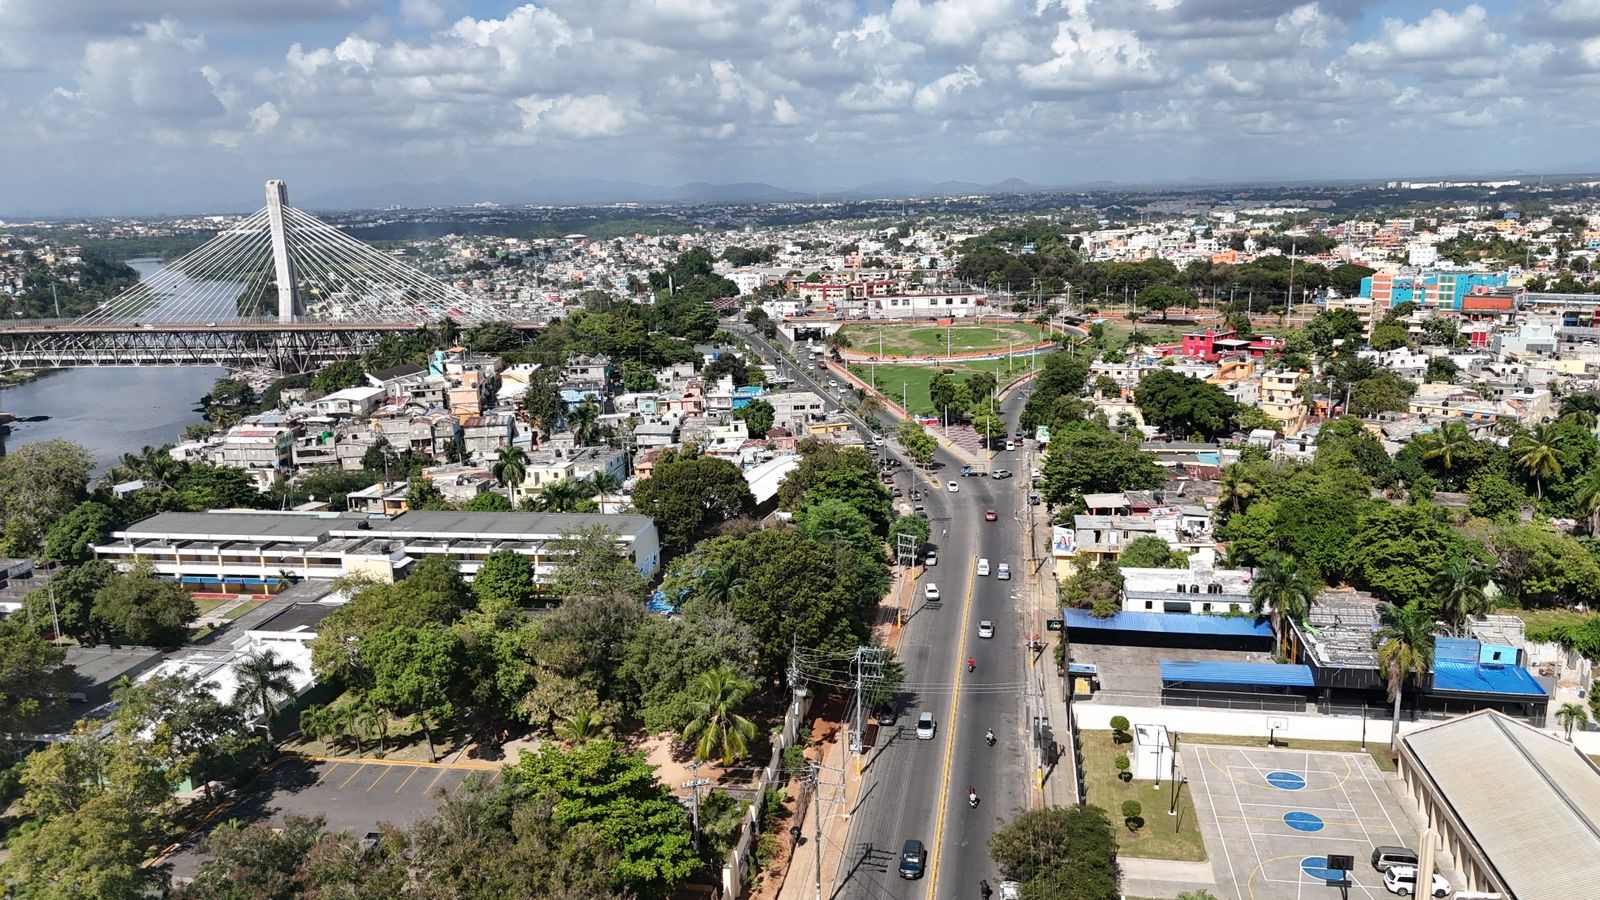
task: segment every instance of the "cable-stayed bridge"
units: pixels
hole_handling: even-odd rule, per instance
[[[264,365],[290,372],[306,372],[328,362],[358,355],[389,333],[409,331],[448,318],[463,326],[510,318],[484,301],[436,279],[289,205],[283,181],[266,183],[266,206],[225,229],[210,241],[166,266],[162,271],[79,318],[0,322],[0,369],[95,366],[204,365],[238,367]],[[533,329],[537,324],[512,322],[519,327]]]

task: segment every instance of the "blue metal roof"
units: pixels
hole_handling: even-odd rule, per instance
[[[1521,666],[1483,666],[1473,662],[1436,658],[1434,664],[1433,690],[1438,691],[1544,697],[1548,692]]]
[[[1160,665],[1162,682],[1175,682],[1256,686],[1314,687],[1311,669],[1305,665],[1284,665],[1272,663],[1261,663],[1170,660],[1162,659]]]
[[[1199,634],[1247,637],[1272,638],[1270,622],[1245,617],[1121,611],[1104,618],[1097,618],[1087,610],[1069,608],[1064,610],[1065,627],[1112,631],[1130,631],[1175,634]]]

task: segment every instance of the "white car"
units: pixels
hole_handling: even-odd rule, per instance
[[[916,727],[916,737],[920,740],[930,740],[934,738],[936,731],[936,724],[933,713],[925,711],[920,713]]]
[[[1011,574],[1008,563],[1000,562],[996,569],[996,578],[999,580],[1010,580]]]
[[[955,481],[952,480],[947,483],[947,490],[951,493],[955,493],[959,491],[959,484]]]
[[[925,587],[925,599],[932,601],[936,601],[940,599],[940,594],[938,586],[934,583],[930,582]]]
[[[1417,874],[1416,868],[1409,866],[1395,866],[1387,870],[1384,879],[1384,886],[1389,892],[1403,896],[1408,896],[1415,893]],[[1453,889],[1448,880],[1434,872],[1432,880],[1432,897],[1448,897]]]
[[[994,637],[995,630],[992,622],[988,620],[981,620],[978,625],[978,637],[984,639],[989,639]]]
[[[931,550],[927,552],[925,560],[925,566],[932,567],[937,565],[937,553]]]
[[[986,558],[980,558],[977,564],[976,574],[979,576],[986,576],[990,574],[990,561]]]

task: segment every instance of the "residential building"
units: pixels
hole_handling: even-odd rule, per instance
[[[501,449],[511,444],[515,431],[515,420],[511,415],[490,413],[479,416],[471,416],[461,420],[461,438],[464,457],[476,459],[490,459],[496,457]]]
[[[222,466],[244,470],[251,475],[259,490],[264,490],[285,478],[292,462],[295,429],[285,426],[272,427],[242,424],[229,430],[222,438],[216,462]]]
[[[409,510],[407,498],[410,486],[408,480],[398,482],[379,482],[346,495],[346,505],[349,512],[381,516],[393,516]]]
[[[358,386],[337,391],[313,401],[313,406],[318,414],[326,416],[366,416],[371,414],[386,394],[384,388],[373,386]]]
[[[1301,395],[1302,389],[1308,378],[1306,372],[1280,370],[1262,373],[1259,408],[1278,425],[1285,435],[1296,435],[1305,428],[1309,417],[1309,411]]]
[[[1155,612],[1173,614],[1219,614],[1249,612],[1252,608],[1250,593],[1253,575],[1249,569],[1216,569],[1214,551],[1205,550],[1190,555],[1188,568],[1122,568],[1124,583],[1123,610],[1133,612]]]

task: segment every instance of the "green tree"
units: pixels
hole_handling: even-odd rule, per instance
[[[270,735],[272,718],[276,710],[278,701],[292,698],[295,694],[294,674],[296,666],[290,660],[278,657],[271,649],[249,653],[235,667],[239,694],[253,715],[259,714]]]
[[[1272,616],[1274,632],[1282,642],[1286,637],[1287,630],[1282,621],[1284,617],[1302,620],[1309,614],[1320,586],[1315,577],[1302,569],[1299,562],[1294,557],[1282,554],[1272,554],[1266,558],[1258,568],[1250,590],[1253,611],[1258,615],[1268,613]]]
[[[1491,605],[1485,593],[1488,579],[1486,573],[1471,559],[1455,559],[1435,574],[1432,584],[1432,595],[1438,615],[1452,630],[1461,631],[1468,616],[1485,614]]]
[[[1566,454],[1556,443],[1552,428],[1548,425],[1540,425],[1534,430],[1517,434],[1511,441],[1511,454],[1518,468],[1536,481],[1536,496],[1542,501],[1545,481],[1560,475],[1567,461]]]
[[[146,646],[173,647],[181,645],[187,639],[189,625],[198,615],[197,607],[187,590],[180,584],[155,577],[149,565],[141,562],[131,572],[114,574],[95,594],[90,614],[93,630],[118,641]]]
[[[802,535],[826,544],[839,544],[861,553],[882,555],[882,539],[873,533],[872,523],[847,502],[830,498],[804,505],[793,521]]]
[[[1054,405],[1058,399],[1075,399],[1082,394],[1088,377],[1090,354],[1071,354],[1058,352],[1046,356],[1034,381],[1035,388],[1026,401],[1020,420],[1021,427],[1028,429],[1053,425],[1055,420]]]
[[[537,495],[524,500],[524,508],[532,508],[538,511],[562,513],[574,512],[585,498],[586,490],[582,482],[569,478],[563,478],[543,486]]]
[[[185,509],[192,510],[247,508],[259,508],[267,497],[257,489],[250,475],[241,469],[203,465],[191,465],[179,476],[176,487]]]
[[[1572,739],[1572,734],[1574,727],[1587,725],[1589,721],[1587,712],[1582,704],[1574,702],[1563,703],[1556,713],[1557,720],[1565,732],[1566,738],[1570,743]]]
[[[1481,472],[1468,481],[1468,511],[1472,516],[1498,522],[1514,521],[1528,500],[1522,488],[1497,472]],[[1596,488],[1600,491],[1600,479],[1596,479]],[[1600,492],[1595,497],[1600,501]]]
[[[530,376],[528,386],[521,399],[521,404],[530,421],[546,436],[554,433],[560,417],[562,403],[559,391],[559,367],[546,365],[541,367]]]
[[[1359,295],[1362,279],[1375,274],[1376,270],[1366,266],[1351,264],[1343,264],[1328,270],[1329,285],[1335,289],[1341,297],[1354,297]]]
[[[1426,381],[1438,383],[1455,383],[1460,371],[1458,365],[1447,356],[1435,356],[1428,360],[1425,377]]]
[[[757,733],[755,724],[737,712],[754,689],[754,683],[740,676],[729,667],[721,666],[702,673],[695,683],[690,709],[691,718],[681,734],[685,740],[694,742],[695,759],[704,760],[717,759],[725,768],[748,753],[749,743]]]
[[[331,393],[363,384],[366,378],[361,364],[358,360],[341,360],[326,365],[314,375],[310,388],[319,395]]]
[[[611,872],[616,881],[644,898],[662,898],[694,871],[696,864],[687,814],[640,753],[627,753],[618,742],[600,738],[568,751],[547,745],[537,753],[524,753],[518,763],[505,769],[505,779],[539,796],[552,798],[552,821],[559,829],[591,836],[617,857]]]
[[[861,447],[847,447],[808,439],[800,443],[801,464],[779,484],[778,507],[798,513],[807,505],[830,500],[843,501],[868,518],[875,534],[886,535],[893,512],[889,490],[882,484],[874,458]]]
[[[91,500],[75,506],[70,513],[50,527],[46,534],[44,549],[46,558],[51,561],[75,564],[84,562],[93,557],[92,546],[103,542],[120,522],[116,512],[106,505]]]
[[[989,408],[982,408],[973,416],[972,425],[977,434],[992,448],[996,440],[1002,438],[1006,433],[1006,424],[1001,416]]]
[[[1513,522],[1500,526],[1491,533],[1488,540],[1495,579],[1511,602],[1520,606],[1535,607],[1582,602],[1590,604],[1600,603],[1600,564],[1579,541],[1542,522],[1521,523]]]
[[[1041,494],[1054,507],[1078,508],[1083,494],[1157,488],[1166,482],[1166,473],[1152,458],[1141,451],[1138,443],[1090,422],[1079,422],[1068,428],[1052,432],[1050,450],[1041,469],[1042,477]]]
[[[1403,323],[1389,319],[1385,319],[1374,326],[1368,343],[1372,349],[1380,351],[1389,351],[1408,346],[1410,342],[1410,335],[1408,329]]]
[[[1424,459],[1437,462],[1447,474],[1453,469],[1456,462],[1476,443],[1471,437],[1464,424],[1457,422],[1449,422],[1439,429],[1425,433],[1417,438]]]
[[[485,491],[471,498],[462,508],[468,512],[508,512],[513,510],[513,506],[505,496],[491,491]]]
[[[1003,876],[1021,883],[1024,900],[1112,900],[1119,896],[1120,870],[1117,862],[1116,841],[1107,813],[1095,805],[1053,806],[1022,812],[989,837],[989,853]]]
[[[613,730],[598,712],[586,709],[565,717],[554,729],[555,736],[570,747],[583,744],[596,739],[610,736]]]
[[[154,830],[149,819],[111,793],[99,793],[78,809],[45,819],[37,829],[20,831],[8,841],[9,856],[0,867],[0,873],[18,900],[62,900],[66,898],[137,898],[160,892],[168,884],[168,867],[142,865],[153,850]]]
[[[755,503],[747,482],[737,466],[726,460],[703,456],[692,447],[680,451],[666,450],[657,456],[651,476],[640,482],[634,489],[633,504],[639,512],[654,519],[664,547],[681,552],[725,521],[753,514]]]
[[[111,717],[118,737],[145,757],[166,778],[171,791],[185,778],[203,786],[208,800],[211,796],[211,781],[249,771],[258,743],[250,736],[241,707],[221,701],[216,695],[217,685],[188,675],[162,676],[118,687],[112,692],[118,706]]]
[[[892,554],[898,552],[898,537],[903,534],[910,534],[915,540],[914,554],[920,559],[931,537],[931,523],[926,517],[914,515],[901,515],[896,517],[891,526],[888,538],[888,545]]]
[[[1388,604],[1380,608],[1381,626],[1373,638],[1378,657],[1378,669],[1385,676],[1389,698],[1393,704],[1391,750],[1397,752],[1403,686],[1406,678],[1413,678],[1419,686],[1431,670],[1434,644],[1433,618],[1421,603],[1402,607]]]
[[[1354,343],[1363,335],[1365,329],[1356,313],[1348,309],[1320,310],[1305,327],[1304,333],[1312,345],[1319,353],[1328,354],[1338,342]]]
[[[564,600],[585,597],[639,598],[643,593],[646,583],[633,561],[618,550],[616,532],[604,526],[596,525],[564,536],[556,545],[557,559],[551,585],[552,593]]]
[[[471,590],[478,597],[479,608],[493,610],[510,610],[527,604],[535,592],[535,581],[531,560],[510,549],[501,549],[492,552],[485,557],[471,584]]]
[[[742,408],[734,411],[734,417],[745,422],[748,433],[753,437],[757,438],[764,437],[773,424],[776,411],[768,401],[759,399],[748,401]]]
[[[1187,564],[1187,555],[1174,551],[1164,539],[1154,536],[1145,536],[1132,541],[1125,546],[1118,558],[1118,565],[1122,568],[1184,568]]]
[[[931,463],[937,449],[937,440],[926,432],[924,428],[912,420],[906,419],[900,421],[896,427],[896,437],[916,464],[925,467]]]
[[[707,593],[684,607],[681,615],[673,617],[645,617],[627,637],[615,679],[615,697],[652,732],[682,730],[691,720],[697,680],[703,672],[728,666],[745,679],[757,674],[756,639],[752,630],[734,618],[726,606],[730,601],[716,598]]]
[[[47,584],[25,595],[22,621],[28,622],[37,633],[47,633],[58,618],[62,634],[87,645],[101,643],[106,637],[103,624],[96,621],[92,614],[95,594],[117,574],[109,563],[97,559],[77,565],[61,568]]]
[[[442,491],[428,478],[419,476],[410,479],[406,497],[407,508],[413,510],[446,510],[451,508]]]
[[[1590,467],[1574,484],[1573,502],[1576,512],[1585,519],[1588,533],[1592,536],[1600,533],[1600,467]]]
[[[528,461],[527,455],[520,447],[509,445],[499,449],[496,461],[490,466],[491,474],[496,480],[509,489],[510,502],[513,507],[518,505],[518,493],[526,477]]]
[[[462,644],[457,634],[439,625],[426,625],[419,628],[399,628],[367,638],[362,651],[372,670],[371,698],[376,705],[402,715],[409,715],[422,730],[428,747],[430,762],[437,760],[433,730],[454,715],[452,697],[462,665]]]
[[[986,370],[977,370],[967,377],[964,383],[970,396],[977,402],[986,400],[994,395],[998,386],[997,379],[993,373]]]
[[[46,641],[35,631],[27,628],[14,616],[0,622],[0,731],[11,733],[22,731],[38,713],[53,703],[53,698],[66,694],[68,673],[61,668],[65,658],[65,650]]]
[[[566,418],[568,428],[572,432],[575,445],[579,447],[587,446],[593,443],[597,433],[600,408],[591,398],[586,397],[583,401],[569,411]]]
[[[1211,440],[1232,430],[1239,410],[1238,404],[1218,386],[1166,369],[1159,369],[1142,379],[1134,394],[1134,400],[1148,424],[1160,427],[1177,437],[1198,433]]]
[[[1139,306],[1161,314],[1161,318],[1165,322],[1167,310],[1175,306],[1182,307],[1193,301],[1194,297],[1191,293],[1175,286],[1164,284],[1154,284],[1140,290],[1134,300]]]
[[[1428,595],[1434,574],[1456,561],[1481,552],[1481,548],[1458,535],[1445,521],[1443,511],[1431,504],[1412,504],[1401,506],[1382,504],[1372,508],[1362,519],[1360,528],[1350,543],[1349,562],[1352,574],[1368,589],[1392,602],[1405,603]]]
[[[55,439],[21,445],[0,460],[0,515],[4,521],[4,551],[11,556],[30,555],[42,546],[46,532],[52,525],[66,517],[84,498],[93,461],[84,447],[63,440]]]

